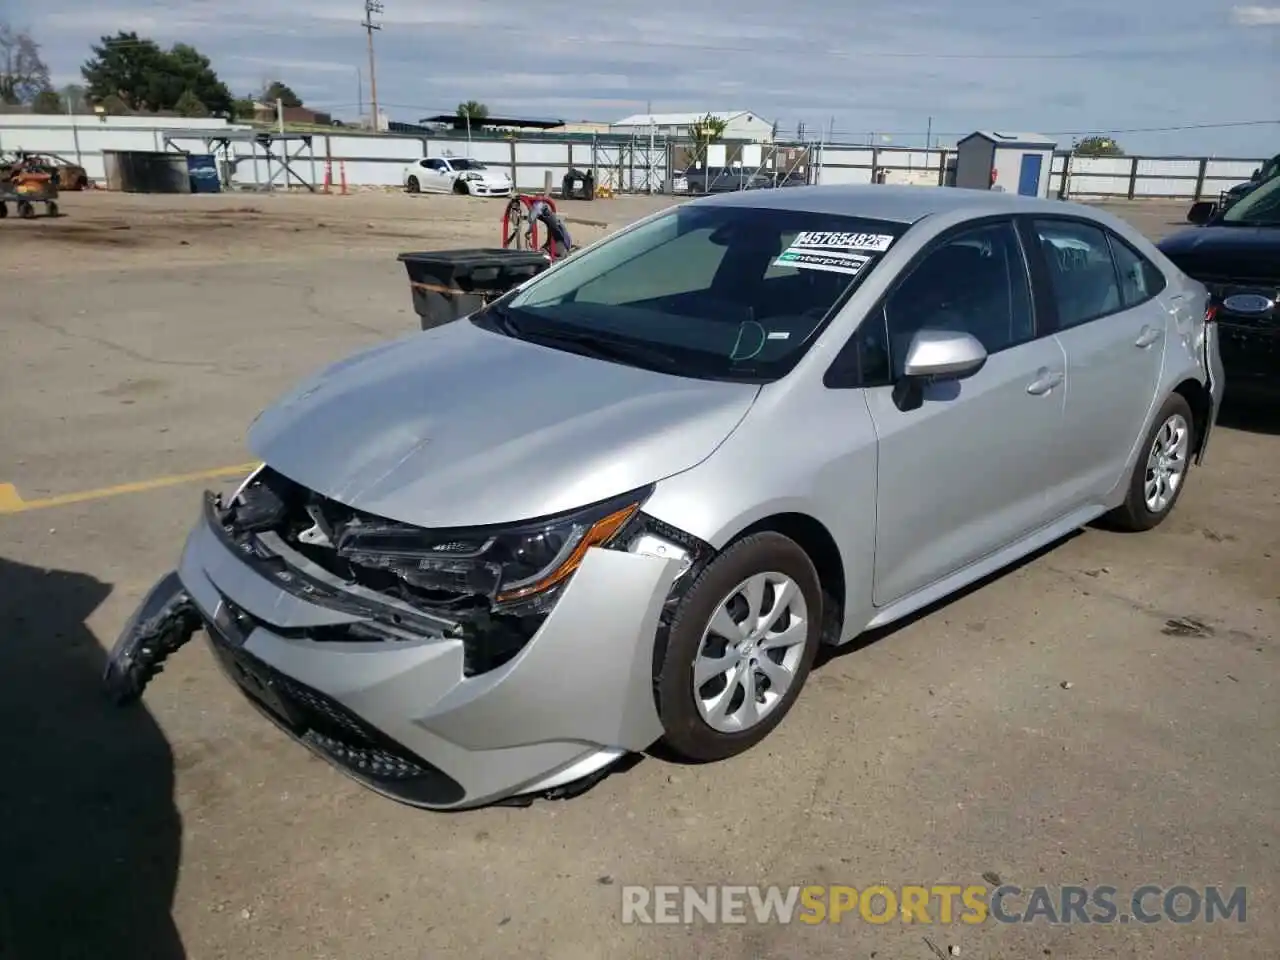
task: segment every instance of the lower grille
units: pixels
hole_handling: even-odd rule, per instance
[[[465,790],[447,774],[409,752],[335,700],[286,675],[241,648],[232,646],[209,624],[210,645],[239,689],[273,721],[361,782],[409,804],[447,807],[465,799]]]

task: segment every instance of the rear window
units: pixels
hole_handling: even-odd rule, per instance
[[[590,333],[664,354],[666,371],[690,376],[758,381],[774,380],[792,368],[838,308],[907,227],[899,224],[812,212],[695,204],[683,206],[582,253],[525,288],[505,305],[533,340],[539,331]]]

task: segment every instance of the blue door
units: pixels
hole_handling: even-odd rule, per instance
[[[1038,192],[1043,156],[1038,153],[1027,153],[1022,156],[1017,194],[1025,196],[1038,196]]]

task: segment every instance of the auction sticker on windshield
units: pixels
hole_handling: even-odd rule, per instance
[[[864,268],[871,258],[870,254],[885,251],[895,238],[889,235],[861,233],[817,231],[802,231],[776,259],[776,265],[788,265],[798,268],[819,270],[856,275]]]
[[[802,231],[796,237],[788,249],[803,249],[814,248],[853,251],[885,252],[894,240],[893,235],[844,232],[816,231]]]

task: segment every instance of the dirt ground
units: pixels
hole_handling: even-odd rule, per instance
[[[501,246],[504,200],[441,195],[409,196],[378,191],[337,195],[294,193],[238,193],[174,197],[97,192],[61,195],[59,217],[5,223],[6,259],[0,270],[30,273],[112,269],[197,263],[286,262],[346,252],[354,254],[396,253],[409,249],[438,249],[462,245]],[[671,202],[668,198],[636,196],[596,201],[562,201],[557,205],[576,243],[590,240]]]
[[[412,811],[363,790],[286,739],[245,704],[197,643],[181,651],[134,710],[107,706],[97,687],[105,652],[146,589],[175,562],[203,486],[234,483],[190,475],[251,461],[242,441],[250,420],[296,379],[355,350],[417,327],[398,251],[498,243],[501,202],[396,195],[136,197],[67,195],[59,220],[0,223],[0,821],[0,958],[20,960],[282,960],[473,958],[779,960],[798,958],[1274,959],[1280,940],[1280,714],[1275,705],[1280,662],[1280,421],[1231,408],[1173,517],[1141,537],[1086,530],[988,583],[820,666],[789,719],[762,746],[731,762],[688,768],[649,757],[572,801],[444,815]],[[869,923],[852,914],[842,924],[624,925],[620,905],[625,884],[905,884],[1113,885],[1125,896],[1140,884],[1247,887],[1246,922],[1129,924]],[[663,200],[633,198],[566,205],[569,217],[621,226]],[[1115,208],[1154,237],[1180,225],[1183,205],[1135,204]]]

